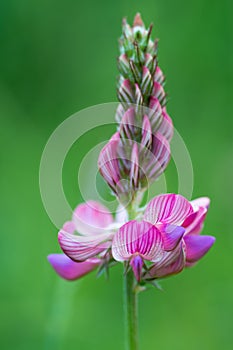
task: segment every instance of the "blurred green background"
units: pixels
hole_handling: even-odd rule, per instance
[[[156,0],[133,1],[55,0],[28,1],[2,0],[0,4],[0,31],[1,53],[0,59],[1,173],[1,305],[1,349],[27,350],[88,349],[116,350],[123,349],[122,271],[120,266],[112,270],[109,282],[103,277],[96,280],[94,273],[81,280],[70,283],[62,280],[56,275],[46,260],[47,254],[59,251],[57,240],[57,229],[50,221],[42,205],[38,183],[40,158],[47,139],[56,127],[70,115],[83,108],[100,103],[115,101],[117,41],[121,31],[121,20],[124,15],[132,22],[135,12],[140,11],[146,24],[155,23],[153,35],[160,37],[159,50],[160,64],[167,77],[167,88],[170,98],[168,109],[191,154],[195,174],[194,197],[207,195],[213,200],[203,232],[217,236],[216,244],[210,253],[194,268],[163,281],[164,293],[152,289],[140,295],[140,337],[141,349],[208,350],[231,349],[233,340],[233,287],[232,172],[233,48],[233,3],[228,0],[195,0],[188,1]],[[72,207],[82,201],[77,185],[77,170],[82,158],[95,142],[91,134],[86,136],[81,149],[77,143],[72,148],[64,168],[64,187],[69,201]],[[167,171],[169,191],[177,191],[177,181],[173,163]],[[99,128],[98,140],[105,139],[112,131]]]

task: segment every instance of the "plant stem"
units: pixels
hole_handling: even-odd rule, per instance
[[[138,350],[138,312],[137,297],[137,293],[134,289],[135,278],[133,273],[131,269],[130,270],[130,271],[124,274],[124,294],[125,312],[125,316],[126,338],[126,350]]]

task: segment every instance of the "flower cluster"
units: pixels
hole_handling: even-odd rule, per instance
[[[97,268],[101,271],[119,262],[124,262],[125,270],[132,269],[137,283],[145,283],[181,272],[185,267],[193,265],[206,254],[215,241],[214,237],[200,235],[209,206],[209,199],[205,197],[200,198],[190,202],[181,195],[173,194],[163,194],[156,197],[149,202],[145,208],[140,207],[143,196],[148,186],[159,177],[166,167],[170,158],[170,143],[173,133],[173,124],[166,110],[166,95],[164,91],[164,75],[158,65],[157,50],[157,41],[153,42],[151,38],[152,25],[147,31],[142,21],[140,15],[136,15],[133,26],[129,26],[127,22],[123,20],[123,34],[120,40],[120,50],[121,54],[118,60],[120,74],[118,88],[119,107],[116,112],[116,119],[118,123],[118,129],[100,153],[98,163],[99,169],[101,174],[119,201],[119,207],[114,218],[107,208],[98,202],[92,201],[79,205],[75,210],[71,221],[65,223],[58,235],[59,242],[64,254],[53,254],[48,257],[50,263],[61,277],[72,280],[80,277]]]
[[[208,251],[214,242],[214,237],[200,235],[209,204],[209,198],[200,198],[190,202],[180,195],[170,194],[165,194],[156,197],[149,202],[140,221],[136,220],[128,221],[127,214],[123,208],[119,208],[115,220],[107,208],[97,202],[92,201],[79,205],[74,212],[72,221],[66,222],[58,235],[59,243],[65,254],[53,254],[48,257],[50,262],[59,275],[67,279],[76,279],[98,267],[106,266],[117,261],[126,261],[131,266],[138,281],[160,278],[180,272],[184,267],[193,265]]]

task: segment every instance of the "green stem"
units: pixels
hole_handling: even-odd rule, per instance
[[[138,313],[137,296],[137,292],[134,290],[135,278],[133,273],[131,269],[129,272],[125,274],[124,279],[124,294],[125,312],[125,316],[126,338],[126,350],[138,350]]]

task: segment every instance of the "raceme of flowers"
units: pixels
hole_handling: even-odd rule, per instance
[[[141,203],[148,186],[158,178],[164,171],[170,161],[170,143],[173,133],[173,123],[166,110],[166,94],[164,90],[164,74],[158,65],[157,50],[157,40],[152,42],[151,35],[152,26],[147,30],[141,19],[140,15],[136,15],[133,26],[129,26],[127,22],[123,20],[123,32],[120,42],[120,55],[118,62],[120,74],[118,88],[119,106],[116,111],[117,131],[101,151],[98,160],[99,171],[118,200],[119,205],[114,218],[107,208],[100,203],[92,201],[79,205],[75,210],[71,221],[65,223],[58,235],[59,244],[65,254],[50,254],[48,260],[59,275],[65,279],[72,280],[79,278],[95,269],[100,273],[119,262],[124,263],[125,271],[132,269],[137,283],[143,284],[181,272],[186,267],[192,266],[205,255],[214,243],[215,238],[211,236],[200,235],[209,206],[209,199],[205,197],[200,198],[190,202],[181,195],[173,194],[162,194],[152,199],[145,208],[141,208]]]

